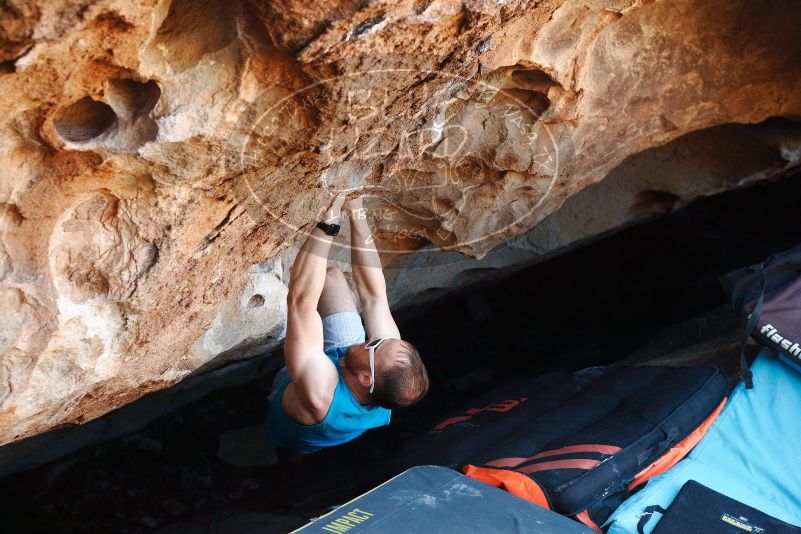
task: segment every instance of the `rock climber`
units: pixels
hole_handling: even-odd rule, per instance
[[[288,313],[284,351],[286,365],[275,378],[266,422],[268,438],[278,449],[292,454],[312,452],[351,441],[370,429],[390,424],[391,410],[410,406],[423,398],[429,389],[429,378],[419,352],[411,343],[402,339],[389,307],[385,281],[378,253],[371,239],[365,209],[360,198],[348,200],[338,197],[321,222],[316,224],[292,265],[287,301]],[[332,241],[337,235],[342,210],[350,219],[352,269],[361,309],[361,316],[342,271],[328,266],[328,256]]]

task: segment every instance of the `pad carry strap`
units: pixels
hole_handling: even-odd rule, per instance
[[[663,515],[667,510],[658,505],[653,505],[645,508],[643,512],[637,525],[637,530],[639,534],[645,534],[644,528],[651,518],[655,512]]]
[[[740,378],[744,380],[746,389],[753,388],[752,372],[749,367],[745,354],[745,349],[747,342],[754,330],[760,317],[764,299],[766,280],[764,264],[760,264],[754,267],[760,278],[760,294],[752,311],[749,315],[745,330],[743,332],[740,349]]]

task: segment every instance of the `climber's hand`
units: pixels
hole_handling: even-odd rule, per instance
[[[338,224],[340,220],[342,207],[345,202],[346,198],[344,194],[340,193],[340,194],[336,196],[331,206],[325,213],[322,221],[331,224]]]

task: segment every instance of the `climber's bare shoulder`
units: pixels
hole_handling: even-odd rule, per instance
[[[319,354],[314,357],[305,358],[305,365],[297,367],[294,373],[290,370],[292,380],[285,389],[281,401],[285,412],[290,418],[299,423],[309,425],[316,424],[322,421],[325,417],[331,404],[338,380],[338,373],[334,364],[320,349]],[[285,356],[288,363],[292,358],[292,354],[287,354],[285,349]]]
[[[285,389],[281,400],[284,411],[292,420],[298,423],[306,425],[313,425],[321,422],[325,417],[333,400],[334,388],[331,389],[328,395],[323,395],[315,396],[311,399],[297,388],[294,383],[290,383]]]

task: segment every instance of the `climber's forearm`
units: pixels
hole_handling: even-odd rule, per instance
[[[345,205],[350,213],[351,225],[351,261],[354,278],[362,307],[361,311],[367,333],[370,338],[388,337],[400,339],[400,333],[390,310],[386,288],[386,284],[379,256],[372,238],[367,219],[360,198]]]
[[[315,310],[324,286],[329,252],[333,238],[318,228],[314,228],[296,257],[292,267],[287,300],[289,307],[300,308]]]
[[[386,284],[379,255],[371,238],[371,232],[367,222],[366,213],[359,198],[348,203],[347,208],[349,212],[351,223],[351,260],[353,273],[360,299],[364,304],[374,300],[386,300]]]
[[[324,287],[329,253],[333,238],[318,228],[314,228],[296,257],[291,270],[288,297],[288,306],[301,306],[305,309],[315,310]],[[341,207],[344,199],[337,198],[322,220],[330,224],[339,222]]]

